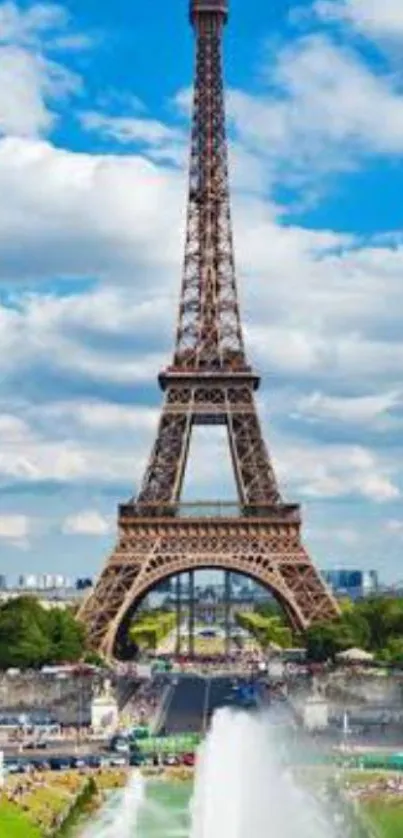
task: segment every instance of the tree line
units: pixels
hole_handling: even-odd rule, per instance
[[[376,661],[389,665],[403,665],[403,598],[374,596],[354,602],[348,599],[340,601],[340,617],[315,624],[302,635],[292,632],[288,626],[285,617],[275,603],[259,606],[254,611],[237,615],[237,623],[251,634],[262,648],[268,648],[273,644],[285,647],[297,646],[306,648],[308,660],[319,662],[335,659],[337,654],[350,648],[356,647],[372,653]]]
[[[387,665],[403,665],[403,597],[372,597],[355,603],[347,599],[341,602],[341,613],[337,619],[313,625],[304,635],[295,634],[289,627],[283,614],[275,603],[260,605],[250,612],[241,612],[236,615],[237,624],[249,633],[264,650],[274,645],[288,648],[293,646],[306,647],[309,660],[314,661],[332,660],[340,652],[352,647],[358,647],[373,653],[376,660]],[[99,658],[86,647],[85,627],[76,619],[72,608],[63,609],[56,607],[44,608],[34,596],[21,596],[0,605],[0,669],[17,668],[39,668],[45,665],[75,662],[82,660],[100,663]],[[129,631],[132,642],[140,649],[155,651],[162,640],[175,629],[176,614],[164,611],[147,611],[139,614]]]
[[[341,602],[341,613],[339,618],[312,626],[307,632],[304,641],[309,658],[314,661],[321,661],[335,658],[338,653],[353,647],[358,647],[372,653],[377,661],[389,665],[403,665],[403,598],[374,596],[354,603],[346,599]]]
[[[174,629],[176,625],[176,614],[172,612],[148,610],[139,615],[133,623],[129,631],[130,641],[140,650],[152,652],[156,652],[159,645]]]
[[[235,615],[235,620],[238,626],[254,638],[259,646],[264,649],[273,645],[288,648],[293,645],[293,638],[291,629],[286,625],[281,615],[277,614],[264,614],[254,611],[249,612],[237,612]]]
[[[4,670],[10,668],[26,669],[30,668],[37,669],[43,666],[79,661],[85,654],[85,629],[75,618],[71,608],[62,609],[56,607],[44,608],[35,597],[21,596],[0,605],[0,669]]]

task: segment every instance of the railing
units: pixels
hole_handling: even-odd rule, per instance
[[[224,502],[220,501],[208,502],[176,503],[145,503],[132,501],[132,503],[123,504],[119,506],[119,517],[124,518],[178,518],[182,519],[195,518],[257,518],[275,521],[281,520],[290,523],[298,524],[300,520],[299,506],[295,504],[243,504],[236,502]]]

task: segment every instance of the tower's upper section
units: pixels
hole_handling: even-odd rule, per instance
[[[167,375],[234,374],[251,376],[251,370],[246,360],[238,302],[230,207],[222,54],[223,28],[228,18],[228,0],[190,0],[190,16],[196,38],[196,66],[193,105],[185,254],[176,343],[173,362],[160,380],[167,380]]]
[[[190,19],[192,24],[196,24],[199,17],[205,14],[214,14],[219,15],[225,23],[228,18],[228,0],[190,0]]]

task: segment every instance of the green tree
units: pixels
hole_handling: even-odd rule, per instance
[[[386,646],[380,651],[379,656],[380,660],[390,665],[403,666],[403,637],[391,637]]]
[[[370,634],[368,625],[362,615],[353,608],[344,611],[339,619],[327,622],[319,623],[312,626],[306,631],[305,642],[308,658],[314,661],[324,661],[328,659],[334,659],[337,653],[353,647],[368,648],[370,644]]]
[[[82,659],[83,663],[94,666],[101,667],[105,667],[105,659],[99,654],[95,651],[91,650],[87,650],[84,654]]]
[[[403,630],[403,599],[384,597],[372,597],[356,603],[344,599],[341,605],[341,615],[339,619],[330,622],[314,625],[307,631],[305,640],[309,657],[313,660],[324,660],[328,658],[334,658],[337,653],[354,646],[366,649],[374,653],[379,659],[386,660],[397,659],[400,653]]]
[[[305,642],[308,659],[315,662],[321,662],[330,659],[334,659],[335,655],[340,649],[337,638],[338,632],[338,628],[330,622],[316,623],[308,629],[305,636]]]
[[[42,607],[36,598],[23,596],[8,602],[0,606],[0,669],[15,667],[23,669],[28,668],[38,668],[46,664],[75,661],[81,658],[84,650],[84,629],[75,619],[71,612],[55,608],[48,610]]]
[[[129,631],[130,640],[136,647],[145,649],[155,652],[159,644],[174,628],[176,623],[176,618],[175,614],[162,611],[143,611],[133,623]]]
[[[378,651],[384,648],[388,643],[390,638],[403,634],[403,599],[384,597],[372,597],[357,604],[356,609],[359,614],[366,620],[369,631],[369,642],[370,648],[374,651]]]
[[[46,624],[46,612],[33,597],[21,597],[6,603],[0,607],[0,667],[4,669],[9,667],[26,668],[30,667],[37,668],[44,664],[49,658],[51,647]]]
[[[259,614],[264,617],[278,617],[284,623],[284,616],[280,606],[276,600],[269,600],[269,601],[262,603],[257,604],[254,609],[254,613]]]
[[[267,616],[262,616],[262,614],[254,612],[238,612],[235,617],[238,625],[250,634],[263,649],[266,649],[270,643],[276,644],[282,647],[289,647],[292,643],[292,632],[284,623],[281,615]]]
[[[47,631],[50,644],[50,657],[53,663],[74,662],[79,660],[83,656],[85,635],[83,626],[79,624],[72,614],[68,609],[52,608],[47,615]]]

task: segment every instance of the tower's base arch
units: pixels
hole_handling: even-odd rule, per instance
[[[142,586],[141,590],[132,601],[122,618],[116,630],[112,651],[108,650],[108,657],[118,660],[132,660],[136,650],[134,645],[129,638],[130,628],[145,599],[162,583],[171,579],[175,579],[178,575],[203,570],[227,571],[255,582],[266,589],[268,593],[274,597],[284,614],[285,619],[292,629],[298,630],[298,624],[294,614],[279,590],[274,588],[273,584],[265,582],[255,573],[245,569],[241,570],[237,567],[231,566],[195,564],[190,558],[188,562],[180,563],[180,571],[175,570],[151,583],[148,587]]]
[[[210,569],[226,570],[248,576],[272,592],[282,606],[289,621],[294,629],[305,631],[312,622],[333,618],[337,613],[337,604],[316,570],[300,540],[299,518],[292,507],[280,508],[275,518],[260,517],[250,518],[121,518],[119,542],[92,592],[79,613],[79,617],[87,624],[89,643],[108,659],[113,659],[121,633],[140,601],[158,584],[175,575],[195,570]]]

